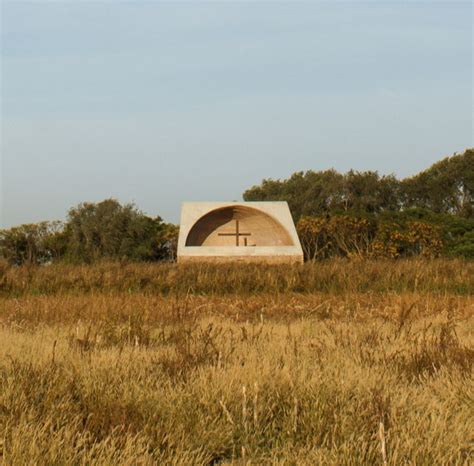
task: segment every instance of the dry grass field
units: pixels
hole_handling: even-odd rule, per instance
[[[106,264],[79,267],[62,265],[34,268],[1,268],[0,273],[0,463],[9,465],[118,464],[193,464],[395,465],[474,464],[474,263],[458,261],[340,261],[294,266],[201,266]]]

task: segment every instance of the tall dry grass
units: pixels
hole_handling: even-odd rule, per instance
[[[185,269],[174,266],[102,265],[95,267],[52,267],[30,270],[10,269],[5,272],[0,305],[0,464],[22,464],[358,464],[472,464],[474,460],[474,387],[472,376],[474,361],[474,304],[469,263],[415,262],[399,263],[326,263],[319,266],[289,267],[208,267]],[[306,290],[298,287],[312,282],[317,276],[321,282]]]
[[[138,264],[130,263],[108,263],[80,266],[57,264],[49,266],[0,267],[0,296],[18,296],[24,294],[53,294],[61,292],[146,292],[165,294],[234,294],[277,293],[314,293],[318,292],[335,293],[360,292],[403,292],[472,293],[474,286],[474,262],[470,261],[441,259],[428,261],[420,259],[402,260],[347,260],[342,259],[299,265],[223,264],[205,265],[193,264],[179,265],[171,263]]]

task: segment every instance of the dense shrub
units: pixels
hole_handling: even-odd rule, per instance
[[[297,225],[297,229],[306,259],[310,260],[333,257],[364,257],[393,258],[406,257],[419,255],[428,258],[436,257],[442,254],[444,244],[441,229],[431,224],[419,221],[409,221],[405,223],[383,222],[372,219],[347,216],[328,216],[322,217],[302,217]]]

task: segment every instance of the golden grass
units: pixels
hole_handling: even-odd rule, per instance
[[[144,292],[166,294],[239,294],[244,295],[260,293],[311,293],[320,292],[333,293],[362,292],[402,292],[471,293],[474,288],[474,262],[470,261],[441,259],[429,261],[419,259],[395,261],[389,260],[335,260],[297,265],[226,264],[212,265],[162,263],[146,264],[120,263],[104,263],[91,266],[77,266],[61,264],[39,267],[0,267],[0,296],[18,296],[24,294],[55,294],[61,292],[87,293],[92,291],[105,292]]]
[[[186,269],[168,266],[106,264],[79,268],[62,266],[37,269],[8,269],[4,274],[0,312],[0,463],[7,464],[376,464],[470,464],[474,461],[474,387],[472,376],[474,361],[474,305],[470,285],[472,264],[456,262],[350,263],[340,261],[301,267],[206,267]],[[298,290],[302,284],[312,284],[308,276],[325,283]],[[254,281],[245,289],[249,273]]]

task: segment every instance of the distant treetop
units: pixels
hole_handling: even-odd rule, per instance
[[[472,218],[474,214],[474,149],[468,149],[462,154],[444,158],[424,171],[412,177],[400,180],[393,175],[381,175],[375,171],[358,172],[351,170],[343,175],[335,170],[296,172],[287,179],[281,180],[264,179],[260,185],[254,186],[244,192],[243,197],[245,201],[287,201],[296,221],[303,216],[312,216],[333,213],[361,213],[375,214],[388,211],[395,212],[412,208],[421,208],[437,213],[453,214],[467,218]]]

